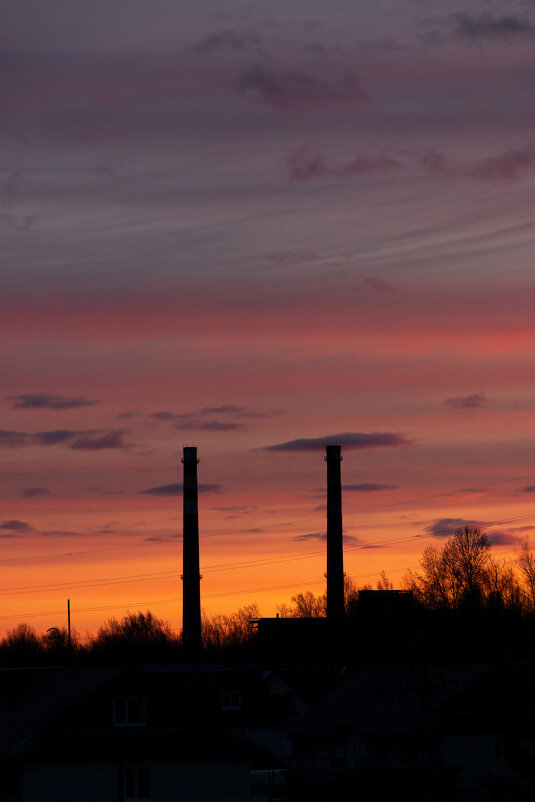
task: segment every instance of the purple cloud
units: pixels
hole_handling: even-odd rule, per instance
[[[34,445],[48,446],[66,443],[70,442],[76,436],[83,434],[83,432],[75,432],[68,430],[52,430],[50,431],[40,432],[29,435]]]
[[[535,26],[527,20],[514,15],[508,15],[500,17],[495,17],[487,12],[476,18],[468,13],[456,14],[453,20],[453,35],[457,38],[471,42],[496,41],[504,41],[522,39],[531,39],[535,37]]]
[[[388,283],[384,280],[378,277],[366,277],[363,279],[363,283],[375,291],[382,294],[388,294],[394,292],[394,288]]]
[[[29,487],[20,489],[20,493],[23,498],[29,499],[33,498],[44,497],[53,495],[52,491],[48,488],[44,487]]]
[[[521,177],[522,174],[535,165],[535,155],[532,147],[527,147],[522,149],[510,149],[497,156],[488,157],[478,162],[469,169],[466,173],[471,177],[483,181],[491,182],[498,180],[514,181]]]
[[[253,31],[237,31],[230,29],[211,33],[199,40],[193,47],[194,50],[203,55],[209,55],[217,52],[230,50],[237,51],[247,50],[257,48],[260,44],[260,37]]]
[[[450,397],[444,400],[443,404],[453,408],[481,408],[487,406],[490,401],[482,394],[475,393],[467,396],[459,397]]]
[[[255,66],[240,75],[238,79],[238,88],[243,92],[250,92],[256,96],[268,105],[279,109],[301,104],[338,103],[344,104],[358,102],[362,103],[368,98],[367,94],[363,89],[356,74],[352,72],[347,72],[332,80],[317,77],[303,70],[279,71],[259,66]]]
[[[98,430],[66,430],[61,429],[49,431],[30,433],[0,430],[0,447],[13,448],[34,445],[46,447],[58,445],[65,445],[69,448],[77,450],[128,449],[128,446],[123,437],[130,431],[126,429]]]
[[[31,440],[30,441],[31,436],[28,434],[20,432],[7,430],[0,430],[0,448],[14,448],[23,447],[30,444]]]
[[[26,393],[16,396],[8,396],[5,400],[10,401],[13,409],[40,409],[65,410],[96,405],[100,401],[85,398],[80,396],[76,397],[68,397],[43,393]]]
[[[435,537],[444,538],[454,536],[456,529],[462,529],[465,527],[472,527],[481,525],[482,522],[472,520],[468,520],[460,518],[444,518],[436,520],[432,525],[426,527],[426,531]]]
[[[511,148],[497,155],[489,156],[467,165],[454,165],[442,154],[436,151],[429,151],[418,158],[419,163],[427,170],[437,175],[448,177],[469,178],[483,182],[506,181],[514,181],[520,179],[522,174],[535,166],[535,150],[530,144],[522,148]]]
[[[220,431],[218,432],[243,430],[247,428],[243,423],[228,421],[221,421],[217,419],[212,420],[184,422],[176,425],[177,429],[185,430],[192,429],[203,431]]]
[[[530,485],[522,487],[520,492],[525,493],[535,493],[535,485]]]
[[[288,174],[291,179],[298,180],[308,180],[325,177],[334,177],[351,178],[380,171],[390,170],[401,166],[400,161],[394,158],[389,151],[384,150],[377,154],[357,154],[348,161],[341,163],[328,162],[324,156],[316,151],[307,144],[299,148],[288,158],[287,163]]]
[[[326,445],[331,444],[340,445],[347,449],[368,449],[380,447],[399,447],[412,445],[413,441],[399,433],[385,432],[377,432],[369,434],[344,432],[317,438],[301,438],[265,447],[261,450],[274,451],[312,451],[324,449]]]
[[[296,542],[304,542],[313,540],[317,540],[326,541],[327,538],[326,533],[310,533],[298,535],[292,539]],[[354,543],[358,542],[358,538],[352,535],[348,535],[344,534],[343,537],[344,542],[349,543]]]
[[[23,521],[12,519],[3,522],[0,526],[0,530],[21,534],[28,533],[36,530],[29,524]]]
[[[111,449],[120,449],[127,450],[128,446],[125,442],[124,438],[125,434],[128,430],[119,429],[107,431],[101,434],[97,432],[91,432],[76,438],[70,443],[69,448],[77,450],[87,450],[91,451]]]
[[[178,496],[182,493],[183,487],[183,483],[174,483],[155,487],[140,491],[144,494],[148,494],[160,496]],[[215,483],[198,483],[198,491],[201,493],[219,493],[222,491],[223,485]]]
[[[219,431],[220,432],[242,430],[246,429],[250,420],[268,417],[267,413],[236,405],[231,404],[214,407],[204,407],[195,412],[181,413],[175,413],[168,411],[155,412],[150,415],[152,419],[161,422],[173,422],[177,430]],[[213,415],[226,417],[228,420],[223,420]]]
[[[518,544],[520,541],[519,537],[506,530],[495,530],[486,532],[488,542],[494,546],[509,546]]]

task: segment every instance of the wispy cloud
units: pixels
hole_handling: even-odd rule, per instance
[[[232,505],[230,506],[221,506],[211,507],[212,510],[222,512],[249,512],[258,510],[258,505]]]
[[[298,180],[308,180],[326,177],[333,177],[352,178],[375,172],[390,170],[401,166],[401,162],[386,149],[376,154],[358,153],[345,162],[335,162],[329,159],[309,145],[303,145],[290,155],[287,161],[288,174],[291,179]]]
[[[467,164],[460,164],[452,163],[444,154],[437,151],[428,151],[418,157],[418,161],[426,170],[439,176],[458,178],[467,178],[483,182],[515,181],[521,178],[523,174],[535,167],[535,149],[529,144],[523,147],[510,148],[500,153],[487,156]]]
[[[29,433],[5,430],[0,430],[0,448],[17,448],[35,445],[45,447],[62,445],[71,449],[93,451],[111,449],[117,449],[128,450],[129,446],[125,440],[125,435],[130,431],[126,429],[96,430],[67,430],[61,429],[41,432]]]
[[[393,287],[387,282],[381,278],[377,277],[368,276],[363,279],[362,282],[371,289],[378,293],[383,294],[389,294],[395,291]]]
[[[183,483],[173,483],[165,485],[157,486],[141,491],[144,494],[148,494],[160,496],[178,496],[182,493],[183,487]],[[223,490],[223,485],[215,483],[198,483],[198,491],[201,493],[219,493]]]
[[[412,445],[414,441],[399,433],[388,432],[358,433],[345,432],[316,438],[301,438],[265,447],[261,450],[274,451],[312,451],[324,449],[327,444],[335,444],[340,445],[347,449],[369,449],[381,447],[406,447]]]
[[[535,38],[535,26],[528,20],[513,14],[498,17],[488,13],[484,13],[477,17],[467,13],[455,14],[451,21],[453,37],[474,43],[487,41],[491,42],[530,39]]]
[[[209,33],[194,44],[193,50],[202,55],[210,55],[221,52],[229,51],[244,51],[258,48],[260,44],[260,38],[255,31],[248,31],[229,29]]]
[[[153,420],[173,423],[176,429],[183,430],[215,431],[220,432],[242,430],[246,429],[252,420],[269,417],[267,413],[249,408],[231,404],[211,407],[204,407],[196,411],[184,413],[177,413],[169,411],[162,411],[151,413],[149,417]]]
[[[450,397],[444,400],[443,404],[453,408],[480,408],[485,407],[489,404],[489,400],[485,395],[476,393],[465,396],[460,396]]]
[[[268,105],[280,109],[284,109],[302,105],[362,103],[368,101],[368,95],[362,87],[356,72],[347,71],[333,78],[322,76],[318,76],[301,69],[284,71],[258,65],[240,73],[238,80],[238,87],[241,92],[250,93]]]
[[[8,396],[5,400],[10,402],[13,409],[48,409],[60,411],[95,405],[99,403],[99,400],[85,398],[80,396],[72,397],[42,393],[25,393],[15,396]]]
[[[349,492],[378,492],[399,489],[399,486],[390,484],[372,483],[362,483],[358,484],[351,484],[343,485],[343,490]]]
[[[21,488],[19,492],[23,498],[29,499],[41,497],[51,496],[53,495],[52,491],[48,488],[44,487],[28,487],[26,488]]]

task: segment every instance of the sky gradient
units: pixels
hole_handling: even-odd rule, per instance
[[[83,635],[110,616],[148,607],[180,628],[181,514],[181,450],[186,443],[199,446],[202,604],[210,614],[257,601],[265,616],[301,589],[324,590],[325,441],[343,443],[345,570],[359,584],[374,582],[384,568],[396,584],[429,542],[439,543],[466,520],[484,526],[498,553],[512,559],[519,539],[535,529],[534,376],[535,6],[530,2],[388,0],[355,2],[205,0],[196,6],[167,0],[4,1],[0,10],[2,52],[0,346],[2,373],[0,448],[1,632],[26,619],[40,630],[63,624],[67,598],[71,599],[74,625]]]

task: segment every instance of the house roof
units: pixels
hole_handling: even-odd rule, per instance
[[[81,702],[90,694],[125,670],[120,668],[69,668],[51,670],[40,674],[36,681],[23,683],[17,698],[11,697],[12,705],[0,714],[0,760],[8,757],[29,734],[45,725],[73,706]],[[0,688],[7,680],[7,675],[0,675]]]
[[[406,734],[423,729],[428,722],[428,717],[449,699],[489,670],[489,665],[431,666],[425,669],[405,666],[391,667],[366,666],[360,669],[325,697],[310,711],[294,719],[281,729],[291,735],[327,734],[346,729],[367,734]]]

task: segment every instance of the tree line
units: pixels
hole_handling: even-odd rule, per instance
[[[427,614],[429,626],[439,629],[439,615],[453,615],[464,621],[467,613],[494,616],[501,612],[519,625],[519,639],[535,628],[535,554],[527,539],[522,540],[514,558],[510,561],[494,556],[488,537],[479,528],[467,526],[458,530],[442,546],[428,545],[421,554],[418,570],[409,570],[402,579],[401,589],[410,594],[416,608]],[[180,634],[174,632],[166,621],[147,611],[126,614],[122,619],[110,618],[92,635],[82,639],[77,632],[55,627],[40,635],[26,622],[12,628],[0,642],[0,666],[77,663],[92,664],[182,660],[182,644]],[[258,606],[255,602],[229,614],[201,614],[205,658],[236,660],[252,657],[255,632],[252,623],[261,616]],[[283,618],[317,618],[326,616],[326,595],[303,591],[292,597],[291,603],[277,606],[277,616]],[[350,577],[345,577],[345,602],[347,619],[359,619],[361,591],[372,590],[370,584],[358,587]],[[383,570],[375,588],[384,591],[394,590],[394,585]]]

